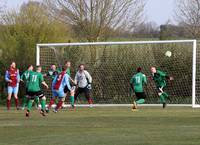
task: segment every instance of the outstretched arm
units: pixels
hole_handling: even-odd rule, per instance
[[[48,89],[49,88],[45,81],[43,81],[42,84]]]

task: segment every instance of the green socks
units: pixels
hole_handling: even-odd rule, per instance
[[[38,107],[39,103],[39,97],[36,97],[34,100],[36,107]]]
[[[30,113],[30,111],[32,107],[33,101],[31,100],[29,100],[27,105],[27,109]]]
[[[44,111],[46,108],[46,101],[47,100],[43,99],[41,101],[41,109]]]
[[[26,96],[23,97],[22,108],[25,108],[27,103],[27,100]]]
[[[70,103],[73,108],[74,106],[74,96],[70,96]]]
[[[138,104],[144,104],[145,100],[144,99],[140,99],[135,102]]]
[[[164,92],[160,95],[160,99],[161,103],[165,103],[166,101],[166,97],[167,99],[169,95],[165,92]]]

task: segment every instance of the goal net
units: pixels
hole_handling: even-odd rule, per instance
[[[78,64],[82,63],[86,64],[86,68],[93,78],[92,89],[92,97],[95,104],[113,104],[124,105],[131,104],[135,95],[130,88],[130,79],[136,72],[136,68],[140,66],[147,77],[151,76],[150,67],[154,66],[163,71],[174,78],[174,80],[167,83],[166,90],[170,96],[169,104],[176,105],[191,105],[194,107],[199,107],[200,101],[200,51],[197,46],[196,40],[172,40],[168,41],[142,41],[120,42],[115,42],[71,43],[61,43],[37,44],[37,48],[36,63],[43,66],[43,72],[48,71],[51,64],[55,64],[61,67],[66,60],[71,61],[72,65],[72,79],[77,71]],[[146,98],[146,105],[154,105],[159,104],[159,98],[156,91],[156,87],[153,81],[148,80],[148,84],[145,88]],[[80,96],[79,103],[86,103],[84,97]],[[51,95],[51,89],[45,92],[49,98]],[[46,78],[47,82],[51,84],[51,78]],[[171,56],[166,54],[167,51],[171,52]]]

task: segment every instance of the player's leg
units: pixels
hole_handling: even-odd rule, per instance
[[[145,93],[143,92],[141,92],[137,94],[138,96],[137,97],[138,99],[136,101],[137,104],[144,104],[145,102]]]
[[[32,107],[32,105],[34,101],[33,99],[28,99],[27,108],[26,117],[29,117],[30,116],[30,112]]]
[[[70,92],[70,103],[73,110],[75,106],[74,105],[74,100],[75,102],[74,98],[75,92],[73,88]]]
[[[160,102],[163,104],[163,108],[165,108],[167,103],[166,102],[167,97],[168,99],[168,94],[165,92],[163,90],[164,87],[160,87],[159,89],[158,87],[158,92],[159,90],[158,94],[160,98]]]
[[[44,117],[45,116],[46,104],[46,97],[44,95],[41,99],[41,113]]]
[[[19,103],[18,99],[18,95],[19,85],[17,85],[17,86],[13,88],[13,92],[15,100],[15,104],[17,111],[19,109],[18,105]]]
[[[66,93],[65,95],[64,91],[60,90],[62,91],[55,91],[57,92],[59,101],[58,102],[54,110],[55,113],[59,111],[58,110],[62,107],[63,102],[65,101]]]
[[[65,91],[63,92],[68,93],[69,93],[69,99],[71,106],[72,109],[74,109],[74,100],[75,90],[75,86],[71,88],[73,89],[69,90],[67,86],[65,86]],[[67,96],[68,96],[68,95],[67,94]]]
[[[9,86],[8,86],[7,90],[8,89],[7,103],[7,110],[10,110],[11,104],[11,98],[13,90],[13,88]]]
[[[39,96],[36,96],[34,100],[35,106],[35,108],[39,109],[38,108],[40,102],[39,101]]]
[[[26,117],[29,117],[30,116],[30,112],[32,108],[32,105],[34,101],[34,97],[35,93],[33,92],[27,92],[27,98],[28,102],[27,100],[27,106]]]
[[[48,105],[48,108],[46,109],[50,110],[53,104],[55,104],[55,99],[57,98],[58,94],[57,95],[56,91],[52,90],[52,95],[50,101]],[[56,104],[57,104],[57,103],[56,102]]]
[[[91,108],[93,103],[90,93],[91,94],[90,88],[89,90],[86,86],[83,91],[84,91],[84,93],[89,105],[90,105]]]
[[[46,104],[46,98],[43,93],[42,91],[38,91],[36,94],[36,95],[40,100],[41,98],[41,110],[40,111],[41,115],[45,116]]]
[[[74,98],[74,102],[75,104],[77,100],[79,95],[83,92],[83,89],[81,88],[77,88],[75,91]]]
[[[22,104],[22,110],[24,110],[27,105],[27,100],[28,102],[27,97],[27,87],[26,89],[26,93],[23,97]]]

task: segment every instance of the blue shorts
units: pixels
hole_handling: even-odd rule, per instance
[[[64,89],[63,91],[57,90],[52,90],[53,96],[56,97],[62,98],[66,96],[65,92],[64,94]]]
[[[8,94],[13,94],[17,95],[18,94],[19,86],[18,84],[16,87],[14,87],[8,86]]]

